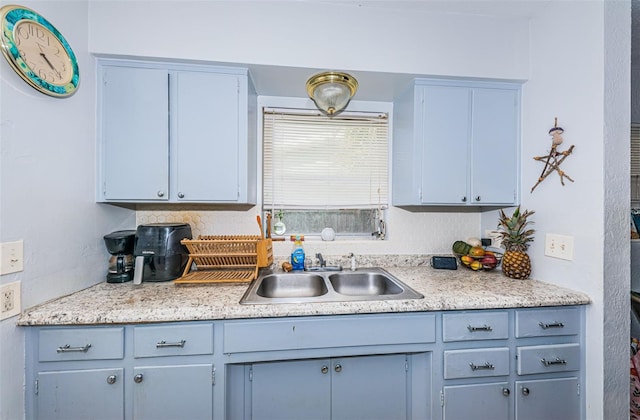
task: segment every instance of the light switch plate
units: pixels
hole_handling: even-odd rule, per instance
[[[546,234],[545,239],[545,255],[548,256],[571,261],[573,260],[573,252],[574,244],[573,237],[569,236],[554,234]]]
[[[0,246],[0,275],[8,274],[23,271],[23,240],[2,243]]]

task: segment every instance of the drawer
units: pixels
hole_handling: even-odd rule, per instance
[[[580,345],[576,343],[571,344],[544,345],[536,346],[526,346],[517,348],[517,373],[521,375],[554,372],[575,371],[580,369]]]
[[[123,359],[124,340],[123,326],[114,328],[76,328],[54,329],[43,329],[39,331],[38,360],[42,362],[55,361],[90,360]]]
[[[578,335],[580,328],[580,315],[577,308],[561,308],[557,309],[521,310],[516,311],[515,329],[516,337],[520,338],[527,337],[568,335]]]
[[[509,375],[509,348],[504,347],[498,348],[469,349],[459,350],[444,351],[444,378],[449,379],[500,376],[504,376]]]
[[[140,326],[134,327],[134,357],[137,358],[166,356],[187,355],[194,355],[213,354],[213,324],[200,324],[196,325],[173,325],[151,326]]]
[[[443,342],[457,341],[478,340],[505,339],[509,337],[508,324],[508,312],[480,312],[443,314]]]
[[[224,354],[264,351],[287,350],[356,346],[435,343],[435,314],[401,314],[396,315],[365,317],[367,316],[348,317],[285,319],[261,321],[231,321],[224,324]]]

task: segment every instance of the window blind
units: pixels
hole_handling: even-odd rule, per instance
[[[342,113],[331,118],[319,113],[301,110],[265,108],[263,119],[263,184],[264,206],[282,209],[378,208],[388,206],[388,115],[376,113]]]

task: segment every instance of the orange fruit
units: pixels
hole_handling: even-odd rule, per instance
[[[475,246],[471,248],[468,254],[475,257],[481,257],[485,255],[485,251],[484,248],[477,246]]]
[[[474,262],[474,260],[471,256],[465,255],[461,257],[461,259],[462,263],[468,266],[473,262]]]

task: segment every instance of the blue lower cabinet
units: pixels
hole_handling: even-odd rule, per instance
[[[252,364],[249,371],[250,405],[250,419],[277,420],[291,419],[299,420],[312,419],[355,420],[360,419],[373,420],[407,419],[408,391],[407,355],[391,355],[368,356],[258,363]]]
[[[122,367],[112,369],[96,369],[40,372],[37,376],[37,399],[36,399],[38,418],[52,420],[87,419],[104,420],[120,419],[124,417],[124,380]]]
[[[133,368],[133,402],[134,418],[138,420],[211,419],[213,415],[213,383],[212,378],[213,364],[197,364],[192,365],[157,366],[139,367]]]
[[[537,420],[541,419],[550,420],[580,420],[579,389],[578,377],[563,378],[520,381],[516,381],[516,420]]]
[[[443,418],[446,420],[461,420],[465,419],[484,420],[492,420],[509,419],[509,410],[512,400],[510,387],[508,382],[496,382],[483,384],[451,386],[445,386],[443,393]]]

